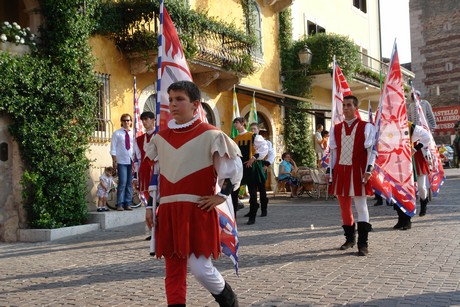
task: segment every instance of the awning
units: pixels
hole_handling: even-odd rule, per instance
[[[315,116],[330,118],[325,116],[325,112],[331,112],[331,110],[325,109],[301,108],[286,103],[285,100],[287,98],[300,101],[308,102],[313,104],[313,102],[305,98],[297,96],[290,95],[283,93],[270,90],[248,85],[238,84],[236,87],[236,92],[247,95],[252,97],[255,93],[255,98],[261,100],[271,103],[279,105],[289,109],[294,109],[298,111],[305,112]]]

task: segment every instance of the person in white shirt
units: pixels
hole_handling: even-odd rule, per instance
[[[417,89],[416,93],[420,101],[421,107],[427,121],[430,130],[433,131],[436,127],[436,120],[432,108],[430,104],[427,100],[421,99],[421,93]],[[416,105],[415,101],[414,96],[415,95],[411,94],[412,101],[408,106],[407,114],[408,118],[408,121],[410,121],[417,125],[421,125],[420,118],[418,111],[416,109]]]
[[[318,123],[316,132],[314,136],[315,154],[316,152],[317,167],[320,168],[321,168],[321,161],[323,154],[324,148],[323,150],[322,143],[323,138],[322,136],[322,132],[324,128],[322,124],[319,124]]]
[[[117,202],[117,211],[132,210],[131,206],[133,191],[132,182],[133,178],[132,174],[133,166],[132,168],[133,158],[133,133],[131,129],[132,123],[131,115],[127,114],[123,114],[121,117],[121,123],[122,127],[113,133],[111,144],[111,154],[113,162],[113,167],[117,169],[118,179]]]

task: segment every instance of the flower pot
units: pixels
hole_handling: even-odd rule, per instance
[[[15,43],[5,42],[0,42],[0,50],[7,52],[13,55],[16,55],[21,56],[25,54],[27,54],[31,52],[30,47],[26,45],[20,45],[22,44],[16,45]]]

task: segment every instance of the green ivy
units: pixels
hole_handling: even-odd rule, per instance
[[[159,1],[143,0],[126,0],[117,2],[111,1],[104,2],[100,7],[97,14],[98,25],[95,33],[111,37],[119,48],[125,52],[135,51],[140,52],[151,50],[157,50],[158,44],[153,24],[157,22],[156,16],[159,12]],[[192,59],[197,56],[199,49],[199,42],[196,38],[204,33],[211,32],[225,38],[225,43],[232,43],[239,42],[249,52],[230,54],[230,56],[240,57],[239,63],[226,62],[222,63],[224,68],[233,70],[243,74],[250,74],[254,72],[255,68],[250,50],[255,46],[256,42],[255,38],[238,29],[233,23],[228,23],[207,15],[207,13],[193,10],[179,1],[169,1],[166,3],[168,12],[177,28],[179,37],[187,59]]]
[[[28,214],[29,226],[33,228],[54,228],[84,224],[87,219],[87,203],[86,199],[89,162],[85,155],[88,148],[89,138],[95,126],[94,118],[97,84],[93,69],[88,40],[94,28],[94,11],[97,5],[95,1],[80,2],[56,0],[40,0],[40,11],[45,21],[40,30],[40,42],[37,52],[23,57],[15,57],[0,51],[0,70],[2,74],[0,81],[0,112],[8,115],[14,120],[9,130],[19,145],[22,159],[26,165],[22,179],[23,191],[23,201]]]
[[[332,71],[332,63],[335,54],[336,60],[345,76],[350,81],[355,71],[361,66],[361,59],[357,46],[346,36],[335,34],[318,33],[309,37],[309,38],[305,40],[313,54],[312,61],[309,69],[313,73],[324,73]]]
[[[286,9],[280,13],[280,35],[279,33],[280,47],[281,64],[283,79],[283,89],[286,94],[302,97],[308,97],[311,90],[311,86],[312,78],[307,74],[307,70],[300,69],[301,65],[298,58],[298,52],[304,45],[304,41],[293,42],[292,37],[291,9]],[[286,103],[292,108],[286,108],[284,127],[284,137],[287,151],[292,153],[297,161],[302,165],[315,166],[314,152],[311,134],[310,124],[311,122],[309,113],[301,112],[297,110],[311,108],[311,103],[287,99]]]

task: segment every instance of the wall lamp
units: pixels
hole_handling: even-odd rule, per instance
[[[313,55],[311,51],[306,44],[298,51],[298,58],[300,63],[303,67],[303,69],[291,70],[289,70],[281,72],[281,75],[283,75],[286,73],[303,71],[306,76],[307,71],[307,67],[311,64]],[[284,77],[282,76],[282,81],[284,81]]]

